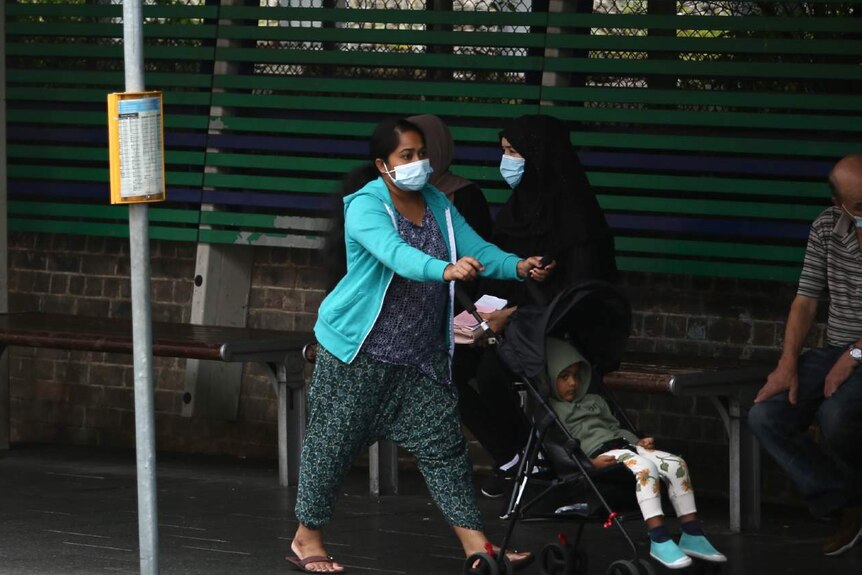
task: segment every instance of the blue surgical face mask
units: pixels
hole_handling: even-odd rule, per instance
[[[516,188],[520,182],[523,176],[525,168],[525,159],[521,157],[517,157],[503,154],[500,165],[500,172],[503,178],[512,189]]]
[[[858,228],[862,229],[862,216],[857,216],[853,214],[842,204],[842,207],[847,214],[855,221],[855,227]]]
[[[406,164],[395,166],[393,170],[389,170],[385,163],[386,172],[397,188],[406,191],[419,191],[427,184],[429,177],[433,170],[428,159],[423,159]]]

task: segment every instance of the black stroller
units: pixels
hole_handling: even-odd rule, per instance
[[[605,572],[609,575],[654,575],[653,565],[640,556],[637,547],[622,525],[622,516],[612,509],[608,499],[597,487],[595,482],[616,477],[625,481],[625,492],[631,496],[632,476],[621,464],[597,470],[558,419],[548,403],[551,386],[546,370],[545,337],[552,336],[567,340],[575,346],[593,366],[591,390],[608,395],[601,385],[602,376],[617,368],[630,331],[631,311],[627,299],[610,284],[597,280],[575,285],[558,294],[550,304],[521,307],[512,318],[497,349],[503,362],[519,379],[526,389],[526,413],[531,421],[532,429],[524,456],[521,460],[506,515],[511,520],[499,551],[474,554],[465,563],[468,574],[494,575],[511,573],[512,568],[505,556],[516,523],[521,520],[578,520],[579,525],[575,539],[571,542],[561,533],[558,541],[545,546],[539,557],[541,572],[547,575],[584,575],[588,565],[586,552],[578,547],[586,521],[602,519],[606,528],[616,526],[631,548],[631,558],[614,561]],[[530,476],[539,459],[540,447],[554,471],[554,479],[544,480]],[[640,435],[612,397],[607,397],[610,406],[623,425]],[[548,507],[547,502],[554,499],[559,502]]]

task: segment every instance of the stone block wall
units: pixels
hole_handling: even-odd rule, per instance
[[[772,359],[780,348],[786,314],[796,286],[783,283],[625,273],[622,287],[631,299],[635,317],[629,349],[718,357]],[[13,442],[41,442],[130,447],[134,446],[133,377],[129,355],[13,348],[10,357]],[[9,239],[9,306],[11,311],[31,310],[127,318],[131,316],[128,240],[122,239],[43,234],[12,233]],[[155,357],[157,447],[161,450],[276,459],[276,403],[269,381],[259,367],[245,367],[237,421],[231,422],[181,416],[185,360]],[[726,493],[726,439],[720,418],[708,400],[620,393],[619,400],[642,430],[656,437],[661,445],[688,458],[698,486],[703,490]],[[247,326],[270,329],[312,329],[326,282],[316,251],[255,247]],[[153,240],[151,250],[153,320],[187,323],[194,286],[195,244]],[[767,462],[766,479],[772,494],[783,496],[789,491],[783,479]],[[474,444],[475,464],[486,467],[490,462]],[[821,325],[810,342],[822,340]]]

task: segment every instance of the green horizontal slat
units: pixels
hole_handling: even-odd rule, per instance
[[[826,17],[804,16],[800,17],[740,16],[654,15],[583,13],[551,13],[547,19],[550,26],[590,28],[637,29],[702,30],[732,31],[783,32],[795,32],[800,33],[817,32],[854,33],[859,31],[859,24],[852,17]]]
[[[630,132],[621,133],[573,132],[571,136],[576,145],[628,149],[651,149],[726,152],[736,153],[743,152],[754,155],[765,154],[780,154],[794,156],[806,156],[836,158],[858,152],[858,144],[854,142],[843,142],[785,139],[700,136],[665,135],[652,135],[634,134]]]
[[[283,119],[254,118],[231,116],[220,116],[212,118],[224,131],[249,132],[287,133],[292,135],[329,136],[338,136],[344,138],[369,138],[376,125],[370,122],[335,121],[313,120]],[[480,142],[485,143],[498,141],[499,128],[482,128],[462,127],[450,125],[454,141],[461,143],[466,142]]]
[[[6,42],[7,56],[58,57],[68,58],[79,57],[90,57],[108,59],[118,59],[123,57],[123,46],[118,44],[102,45],[86,43],[18,43]],[[207,60],[212,60],[215,47],[173,46],[144,45],[144,59],[189,60],[196,61]]]
[[[124,84],[124,75],[122,71],[106,72],[50,69],[26,70],[14,69],[7,69],[7,80],[8,84],[22,83],[56,85],[64,84],[83,85],[103,85],[109,87],[111,91],[121,91]],[[148,72],[146,74],[146,79],[149,84],[160,88],[179,87],[196,87],[209,89],[212,84],[212,76],[208,74]]]
[[[827,79],[832,81],[841,80],[862,80],[862,67],[854,65],[814,63],[808,64],[801,64],[777,62],[740,62],[690,61],[646,59],[580,58],[558,58],[545,60],[545,70],[551,72],[573,72],[614,75],[660,75],[713,77],[718,76],[774,78]]]
[[[782,219],[804,221],[813,221],[823,210],[825,206],[793,205],[759,202],[747,202],[681,198],[666,198],[612,195],[605,194],[598,197],[602,209],[616,211],[675,214],[691,214],[766,219]]]
[[[727,112],[687,111],[652,109],[627,109],[623,108],[558,106],[553,109],[554,115],[561,119],[583,122],[660,125],[704,126],[747,129],[762,128],[768,129],[822,132],[824,130],[855,132],[862,131],[862,116],[819,115],[807,114],[789,114],[774,112]]]
[[[128,211],[127,206],[115,205],[83,204],[50,202],[9,201],[8,208],[10,214],[21,215],[33,215],[47,217],[59,217],[93,219],[119,219],[128,220]],[[149,213],[149,219],[156,222],[169,223],[196,224],[199,220],[199,212],[195,210],[187,210],[167,208],[150,208]]]
[[[123,27],[122,22],[89,24],[69,22],[43,23],[17,22],[9,22],[6,27],[6,33],[10,36],[45,36],[86,37],[91,38],[100,37],[123,38]],[[205,39],[215,39],[217,26],[211,25],[149,23],[142,26],[145,39],[164,38]]]
[[[623,252],[639,252],[656,255],[660,254],[682,256],[695,256],[707,258],[741,259],[748,260],[762,260],[770,262],[788,262],[797,264],[803,260],[805,251],[803,246],[795,247],[748,243],[733,243],[671,239],[625,237],[619,235],[615,236],[615,247],[618,253]]]
[[[108,162],[108,150],[106,146],[96,147],[50,146],[42,145],[25,145],[13,144],[8,146],[7,153],[10,158],[57,160],[99,161]],[[165,150],[165,164],[204,165],[204,152],[200,152],[180,150]]]
[[[213,79],[213,86],[217,88],[261,89],[320,93],[406,95],[465,97],[520,99],[535,99],[539,97],[541,87],[515,84],[495,84],[475,82],[438,82],[359,79],[332,79],[313,77],[262,75],[216,75]]]
[[[56,220],[31,219],[10,217],[8,224],[10,232],[31,232],[82,235],[115,237],[124,238],[129,236],[129,228],[127,223],[117,224],[112,224],[96,222],[87,222],[84,227],[80,222]],[[190,228],[176,228],[161,226],[149,225],[149,238],[156,240],[185,241],[198,241],[198,231]]]
[[[61,110],[38,110],[16,109],[8,111],[7,120],[10,124],[60,124],[83,125],[94,125],[107,126],[107,112],[89,112],[76,110],[72,113]],[[207,130],[209,123],[209,116],[197,116],[170,114],[164,117],[165,129],[190,129]]]
[[[6,8],[6,16],[73,17],[91,18],[114,17],[121,17],[123,12],[120,4],[109,5],[89,4],[49,4],[41,3],[23,4],[10,3]],[[205,18],[216,18],[218,6],[214,5],[143,5],[142,12],[145,19],[150,18],[182,18],[186,19]]]
[[[748,38],[663,37],[659,36],[607,34],[548,34],[547,39],[548,48],[595,50],[630,51],[692,52],[702,54],[818,54],[823,55],[827,54],[848,55],[862,53],[862,42],[851,40]]]
[[[8,166],[8,176],[14,178],[28,179],[84,181],[109,182],[108,168],[92,168],[69,166],[35,165],[17,165],[13,164]],[[195,172],[182,172],[166,171],[166,185],[183,186],[201,186],[202,174]]]
[[[104,103],[108,93],[103,90],[93,89],[55,88],[57,87],[43,88],[29,87],[25,88],[10,86],[7,90],[7,99],[11,101],[54,101],[95,102]],[[189,105],[208,106],[210,102],[210,93],[198,92],[175,92],[169,91],[164,93],[164,102],[168,105]]]
[[[207,155],[207,165],[218,167],[232,167],[255,168],[300,171],[317,171],[332,174],[343,174],[367,162],[363,160],[332,158],[318,158],[262,154],[242,154],[223,152],[214,152]]]
[[[339,136],[345,138],[361,137],[368,138],[377,124],[369,122],[329,121],[282,119],[252,118],[232,116],[217,116],[212,119],[219,124],[222,130],[237,132],[256,132],[285,133],[295,135],[316,135]]]
[[[331,97],[321,96],[310,98],[306,96],[255,95],[227,93],[214,93],[212,100],[213,105],[254,108],[255,109],[267,108],[293,110],[311,110],[409,115],[419,113],[428,113],[442,115],[454,115],[478,117],[513,117],[536,112],[537,106],[510,104],[488,104],[458,101],[447,102],[431,101],[420,101],[412,99],[384,99]]]
[[[204,177],[203,185],[218,188],[246,189],[272,191],[288,193],[293,192],[327,194],[332,193],[340,178],[344,174],[333,174],[337,178],[330,180],[320,180],[308,178],[295,178],[272,176],[262,176],[207,173]]]
[[[542,70],[542,58],[527,56],[448,55],[444,54],[355,52],[296,50],[249,48],[217,48],[215,57],[218,60],[265,63],[337,65],[378,67],[402,67],[411,69],[424,68],[477,69],[489,69],[522,72]]]
[[[724,90],[670,90],[631,88],[576,88],[547,86],[542,88],[542,100],[560,100],[578,102],[608,102],[698,106],[724,106],[754,108],[770,108],[815,109],[833,111],[862,111],[862,99],[855,96],[846,95],[797,94],[782,92],[735,92]]]
[[[762,264],[733,263],[677,259],[664,259],[617,256],[616,260],[619,270],[627,271],[705,276],[730,277],[765,280],[797,281],[799,277],[799,267],[773,266]]]

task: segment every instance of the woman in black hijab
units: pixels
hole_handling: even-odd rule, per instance
[[[517,158],[523,158],[523,176],[518,180],[511,169],[506,177],[513,189],[512,195],[502,207],[496,219],[492,241],[504,249],[520,255],[540,253],[555,262],[548,266],[547,280],[537,284],[545,299],[552,297],[562,288],[583,279],[601,279],[611,282],[619,280],[615,262],[613,237],[575,150],[570,141],[568,128],[562,121],[551,116],[525,115],[513,120],[500,133],[504,154],[500,172],[506,171],[506,164],[518,165]],[[496,282],[485,291],[508,299],[513,306],[532,302],[527,286],[522,284],[503,286],[503,282]]]
[[[594,279],[617,282],[618,274],[615,262],[613,237],[574,148],[569,140],[569,130],[561,120],[550,116],[526,115],[512,120],[500,133],[502,149],[501,174],[514,191],[498,214],[490,240],[503,249],[519,255],[542,254],[548,263],[543,270],[533,270],[531,275],[535,281],[517,282],[482,281],[479,291],[506,299],[510,307],[490,315],[488,319],[495,332],[503,331],[509,316],[519,305],[549,302],[560,290],[581,280]],[[480,399],[471,410],[462,409],[462,419],[493,458],[496,466],[481,487],[482,494],[497,498],[508,492],[529,428],[510,383],[514,380],[492,350],[484,352],[474,365]]]

